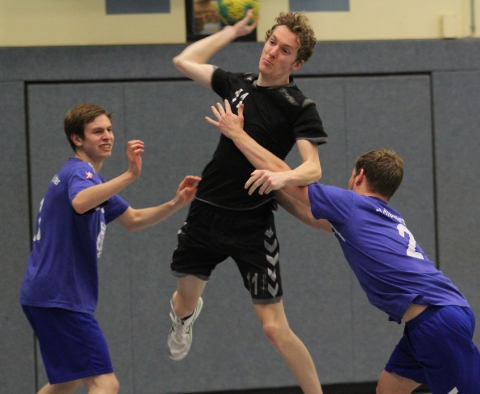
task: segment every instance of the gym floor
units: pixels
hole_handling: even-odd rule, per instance
[[[376,382],[366,382],[368,383],[344,384],[340,384],[322,385],[322,387],[324,394],[375,394],[376,386]],[[210,393],[194,393],[197,394],[303,394],[299,387],[287,387],[284,388],[248,390],[226,391],[218,391]],[[422,386],[414,391],[414,393],[431,394],[427,386]]]

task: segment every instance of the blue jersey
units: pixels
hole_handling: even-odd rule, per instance
[[[20,303],[24,305],[43,307],[56,307],[80,312],[93,313],[96,308],[98,300],[98,276],[97,261],[101,254],[106,225],[126,211],[128,205],[120,196],[114,196],[100,206],[80,215],[72,208],[72,201],[79,192],[87,188],[104,182],[103,177],[96,173],[91,165],[76,158],[70,158],[51,181],[39,209],[32,249],[21,288]]]
[[[399,323],[404,313],[411,303],[442,306],[449,305],[468,306],[466,299],[447,277],[443,275],[428,258],[416,242],[400,214],[381,199],[375,197],[360,195],[353,191],[315,183],[308,186],[312,214],[317,219],[325,219],[329,221],[340,244],[346,259],[354,272],[361,286],[366,293],[371,304],[388,314],[391,319]]]

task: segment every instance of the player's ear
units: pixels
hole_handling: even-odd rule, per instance
[[[355,177],[355,183],[356,185],[360,185],[366,178],[364,173],[364,169],[362,168],[361,168]]]
[[[78,147],[82,146],[82,144],[83,140],[76,134],[72,134],[70,137],[73,143]]]
[[[296,60],[292,66],[292,71],[296,71],[297,70],[305,64],[305,61],[304,60],[298,61],[300,60]]]

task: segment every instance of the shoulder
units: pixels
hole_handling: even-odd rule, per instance
[[[338,203],[340,201],[348,201],[350,204],[359,199],[360,195],[356,192],[335,186],[321,184],[320,182],[316,182],[309,185],[308,188],[309,196],[317,198],[322,198],[326,202]]]
[[[258,79],[257,75],[251,72],[242,73],[226,71],[226,70],[217,67],[214,71],[212,77],[212,82],[216,81],[219,82],[226,82],[235,83],[235,82],[239,83],[252,84]]]
[[[96,172],[91,164],[75,158],[70,158],[67,162],[57,174],[61,180],[68,180],[69,185],[78,184],[87,185],[91,185],[105,182],[102,176]]]
[[[61,169],[61,171],[71,171],[82,170],[95,172],[93,166],[89,163],[81,160],[77,158],[69,158],[67,162],[65,163]]]
[[[306,97],[303,93],[296,85],[293,81],[290,83],[285,85],[272,87],[270,91],[274,92],[280,96],[286,104],[288,104],[293,107],[297,108],[298,111],[303,110],[307,108],[311,108],[316,110],[316,106],[313,100]]]

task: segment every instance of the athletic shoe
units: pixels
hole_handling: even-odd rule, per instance
[[[196,308],[192,314],[188,319],[184,320],[177,317],[174,311],[172,301],[170,302],[172,311],[170,313],[172,324],[171,330],[168,336],[169,355],[172,360],[179,361],[186,357],[190,349],[192,342],[192,327],[194,322],[200,313],[203,305],[203,299],[200,297]]]

